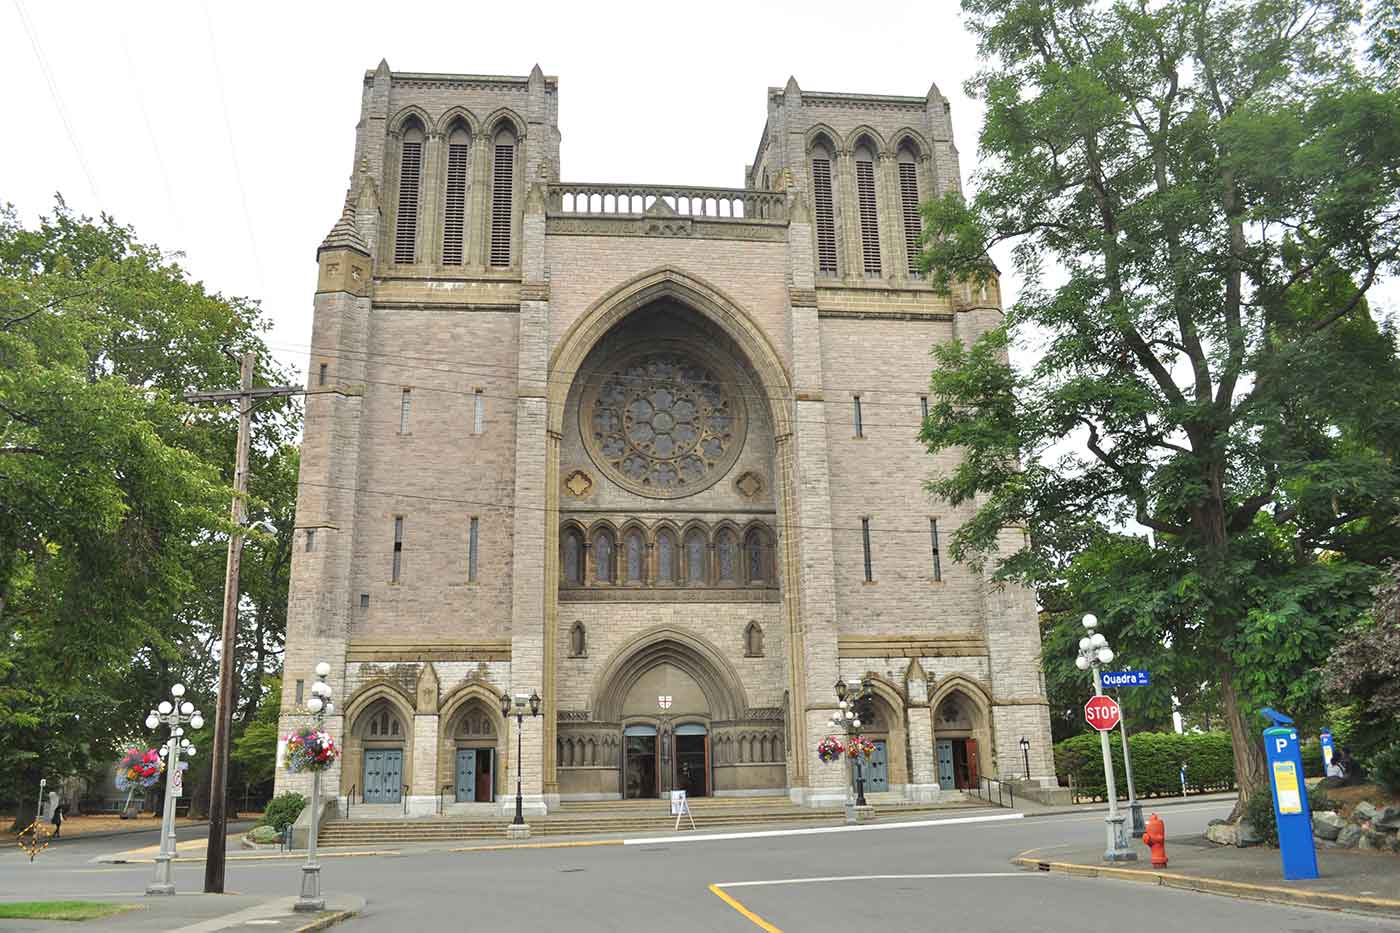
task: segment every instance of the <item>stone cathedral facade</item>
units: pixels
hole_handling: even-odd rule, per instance
[[[527,77],[392,72],[384,62],[364,77],[347,206],[320,248],[282,700],[283,727],[303,724],[316,662],[329,661],[336,705],[327,725],[345,750],[328,786],[360,803],[432,814],[441,794],[457,808],[512,808],[517,769],[530,813],[567,801],[690,795],[785,795],[805,805],[838,805],[846,796],[842,768],[815,759],[836,703],[835,682],[873,679],[876,697],[868,791],[927,801],[989,775],[1024,776],[1020,738],[1030,739],[1030,778],[1054,780],[1035,606],[1029,591],[997,588],[941,550],[968,512],[929,499],[923,481],[956,465],[954,452],[931,458],[915,438],[927,409],[931,346],[951,339],[972,341],[1002,317],[995,287],[939,296],[914,270],[920,202],[960,185],[949,104],[936,87],[917,97],[803,91],[794,79],[766,91],[766,121],[739,188],[561,182],[558,81],[535,68]],[[519,760],[514,719],[501,716],[500,695],[539,695],[540,716],[525,716]],[[279,771],[278,791],[310,782]]]

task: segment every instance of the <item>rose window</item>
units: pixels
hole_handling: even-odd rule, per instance
[[[652,496],[669,497],[687,495],[711,485],[731,467],[742,445],[745,427],[741,403],[718,369],[681,352],[652,352],[629,358],[620,365],[609,368],[584,397],[580,414],[581,432],[597,463],[626,489]]]

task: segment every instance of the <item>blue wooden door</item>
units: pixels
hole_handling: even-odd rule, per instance
[[[882,792],[889,791],[887,743],[881,740],[874,741],[875,751],[866,764],[866,792]]]
[[[938,766],[938,781],[941,789],[948,790],[955,789],[955,778],[952,741],[945,739],[936,741],[936,754]]]
[[[402,749],[368,749],[364,755],[364,785],[363,801],[368,804],[379,803],[399,803],[401,798]]]
[[[477,753],[476,749],[458,749],[457,753],[456,770],[456,802],[470,802],[476,800],[476,773]]]

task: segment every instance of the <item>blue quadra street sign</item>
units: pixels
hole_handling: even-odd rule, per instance
[[[1318,877],[1316,854],[1297,729],[1291,725],[1275,725],[1263,730],[1284,878],[1288,880],[1312,879]]]
[[[1319,739],[1324,768],[1324,775],[1327,775],[1327,770],[1332,764],[1334,753],[1334,745],[1332,735],[1328,729],[1323,729],[1320,733]]]
[[[1129,670],[1127,671],[1102,671],[1102,683],[1105,688],[1115,688],[1131,686],[1150,686],[1150,672],[1145,670]]]

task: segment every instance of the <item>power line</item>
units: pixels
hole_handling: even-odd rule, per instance
[[[71,146],[89,185],[90,191],[100,212],[102,205],[102,200],[97,183],[88,163],[68,114],[35,28],[31,23],[21,0],[13,0],[16,10],[32,46],[37,61],[46,81],[51,95],[51,99],[63,125]]]
[[[238,189],[251,253],[258,276],[260,288],[264,288],[264,276],[257,245],[245,187],[242,177],[235,138],[231,124],[225,90],[225,84],[218,56],[214,30],[207,0],[202,6],[206,23],[211,55],[211,63],[216,79],[231,160]]]
[[[509,512],[521,511],[536,512],[557,516],[573,511],[557,507],[552,509],[542,506],[518,505],[512,502],[501,502],[377,489],[365,486],[350,486],[299,479],[297,485],[351,492],[361,495],[377,496],[404,500],[438,502]],[[862,532],[863,526],[814,525],[784,520],[779,523],[782,528],[792,530]],[[917,535],[925,539],[929,538],[929,528],[918,529],[880,528],[880,533],[906,534]],[[684,515],[691,510],[678,507],[670,512]],[[622,508],[616,512],[631,514],[628,509]],[[849,497],[860,498],[864,503],[871,501],[867,497]],[[926,516],[920,515],[920,521],[925,520]]]

